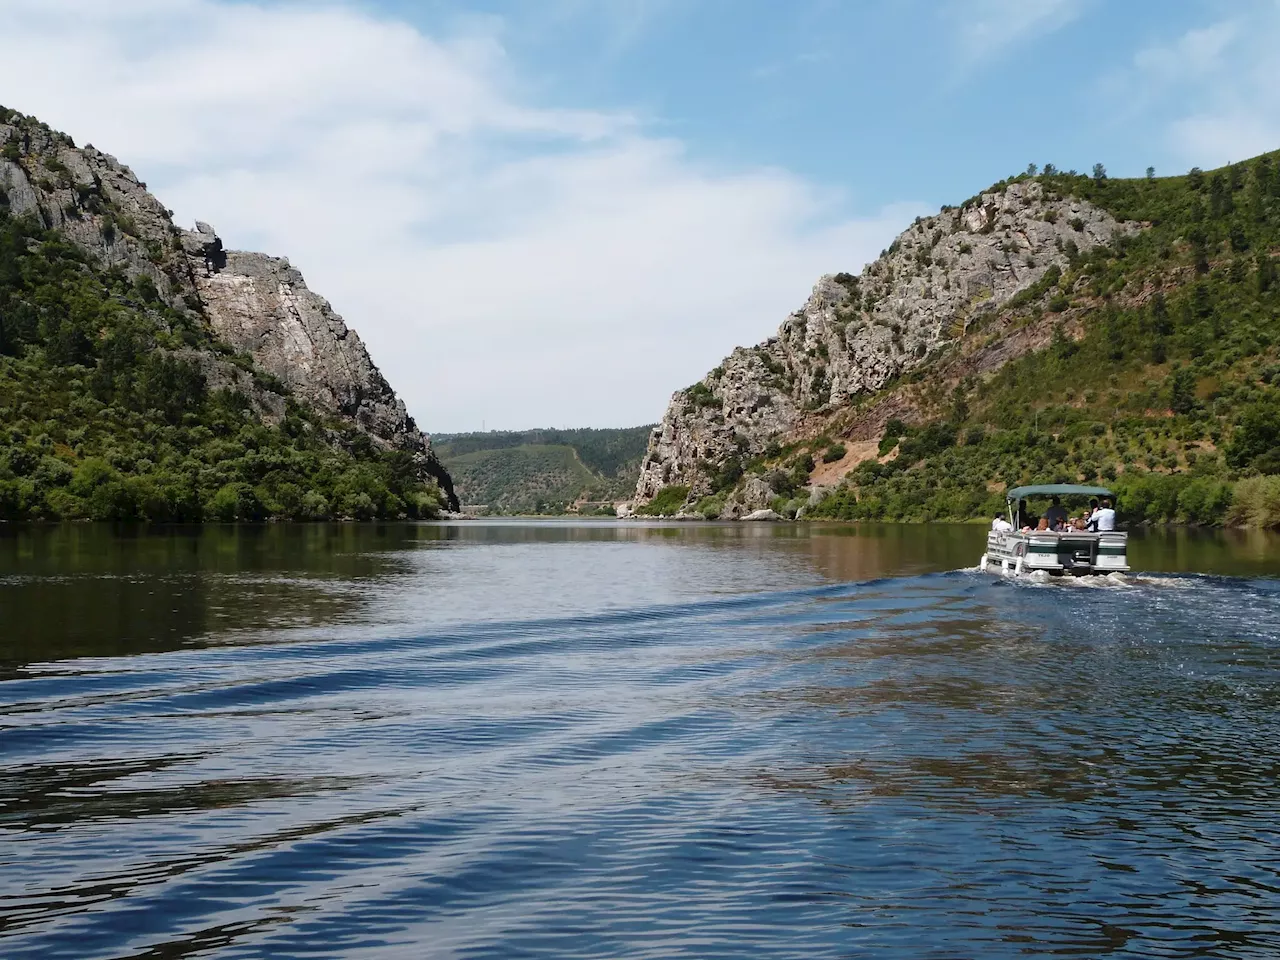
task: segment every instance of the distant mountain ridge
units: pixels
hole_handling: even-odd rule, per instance
[[[614,501],[623,499],[630,494],[652,426],[612,429],[544,429],[437,435],[432,439],[440,458],[453,475],[463,507],[476,507],[498,514],[554,514],[605,509]]]

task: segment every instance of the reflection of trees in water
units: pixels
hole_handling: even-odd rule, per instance
[[[450,527],[424,529],[448,532],[460,540],[493,544],[516,543],[628,542],[669,544],[674,547],[739,550],[797,559],[824,578],[835,581],[853,581],[949,570],[975,566],[984,546],[985,529],[974,525],[822,524],[638,522],[630,523],[590,523],[551,521],[493,521],[469,522]],[[759,589],[769,589],[769,583],[760,583]]]
[[[825,524],[716,524],[482,521],[454,524],[393,523],[221,525],[181,527],[80,524],[0,528],[0,620],[5,629],[0,651],[0,674],[18,664],[80,656],[108,656],[171,649],[221,638],[240,642],[248,631],[273,631],[346,619],[370,608],[372,583],[385,585],[414,570],[411,551],[468,544],[633,543],[729,552],[763,558],[763,565],[724,573],[747,578],[734,589],[769,591],[784,581],[778,561],[785,560],[792,570],[838,583],[972,567],[981,551],[985,529],[977,525]],[[1131,551],[1135,568],[1257,573],[1280,568],[1280,537],[1260,532],[1169,530],[1139,531]],[[580,571],[583,583],[593,583],[604,574],[588,567]]]
[[[200,780],[198,789],[191,789],[190,772],[207,755],[176,753],[157,758],[40,764],[9,770],[5,780],[4,819],[8,830],[31,830],[92,820],[123,820],[235,807],[259,800],[312,795],[364,786],[369,779],[361,776],[251,776]],[[172,782],[162,783],[167,776]]]
[[[906,576],[974,567],[984,547],[985,530],[976,526],[950,524],[928,525],[861,524],[821,529],[804,540],[813,565],[828,579],[839,581],[860,581],[889,576]]]
[[[359,583],[398,568],[397,552],[417,539],[422,527],[388,524],[325,524],[211,525],[199,527],[76,525],[11,528],[0,533],[0,622],[5,624],[5,643],[0,655],[7,670],[23,663],[84,656],[113,656],[172,649],[238,630],[273,629],[323,622],[343,615],[361,602]]]
[[[1154,527],[1131,532],[1129,554],[1131,566],[1136,570],[1156,572],[1209,572],[1226,575],[1261,576],[1280,576],[1280,535],[1265,530],[1207,529],[1188,527]]]

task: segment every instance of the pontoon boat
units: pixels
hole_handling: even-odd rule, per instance
[[[1039,571],[1052,575],[1079,575],[1126,573],[1130,569],[1127,563],[1127,533],[1120,531],[1097,531],[1068,529],[1059,531],[1034,529],[1027,525],[1021,510],[1022,503],[1028,497],[1105,497],[1114,500],[1114,494],[1106,488],[1065,484],[1048,484],[1013,488],[1006,493],[1009,514],[1008,529],[992,529],[988,536],[987,549],[979,564],[981,570],[997,569],[1004,575],[1023,576]]]

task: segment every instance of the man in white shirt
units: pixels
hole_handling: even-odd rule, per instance
[[[1090,519],[1090,524],[1097,532],[1111,532],[1115,530],[1116,514],[1109,499],[1103,499],[1098,509]]]
[[[996,532],[1005,533],[1012,532],[1014,528],[1012,524],[1002,516],[997,515],[994,519],[992,525],[992,530]]]

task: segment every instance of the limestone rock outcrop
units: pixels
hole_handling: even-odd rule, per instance
[[[857,277],[841,273],[819,279],[806,303],[781,324],[777,335],[752,348],[737,348],[699,383],[674,394],[662,421],[653,431],[637,484],[634,501],[642,505],[668,485],[688,485],[691,501],[723,486],[725,472],[785,441],[809,420],[816,420],[930,361],[937,350],[964,337],[974,323],[1006,306],[1021,293],[1043,295],[1074,254],[1109,242],[1117,232],[1136,230],[1082,200],[1050,195],[1037,180],[1018,180],[930,217],[919,219]]]
[[[209,225],[198,222],[196,231],[182,233],[183,249],[188,253],[191,273],[207,319],[218,338],[253,357],[257,365],[281,380],[294,396],[326,412],[351,419],[366,432],[397,448],[413,447],[421,436],[405,407],[373,363],[358,334],[349,329],[327,301],[307,288],[301,273],[286,260],[257,253],[224,250],[220,239]]]
[[[70,137],[0,107],[0,204],[16,215],[31,215],[48,228],[56,229],[107,268],[119,268],[133,281],[149,280],[155,295],[174,309],[203,319],[216,339],[252,357],[255,367],[276,377],[291,398],[356,427],[382,447],[412,452],[422,475],[436,479],[453,509],[458,509],[450,477],[401,401],[372,361],[357,333],[349,329],[328,302],[307,288],[300,273],[285,260],[254,253],[227,251],[211,226],[199,222],[193,232],[176,228],[171,215],[126,165],[91,146],[77,147]],[[285,398],[254,383],[254,378],[216,352],[200,351],[195,359],[211,383],[242,390],[266,420],[278,419],[284,414]]]

